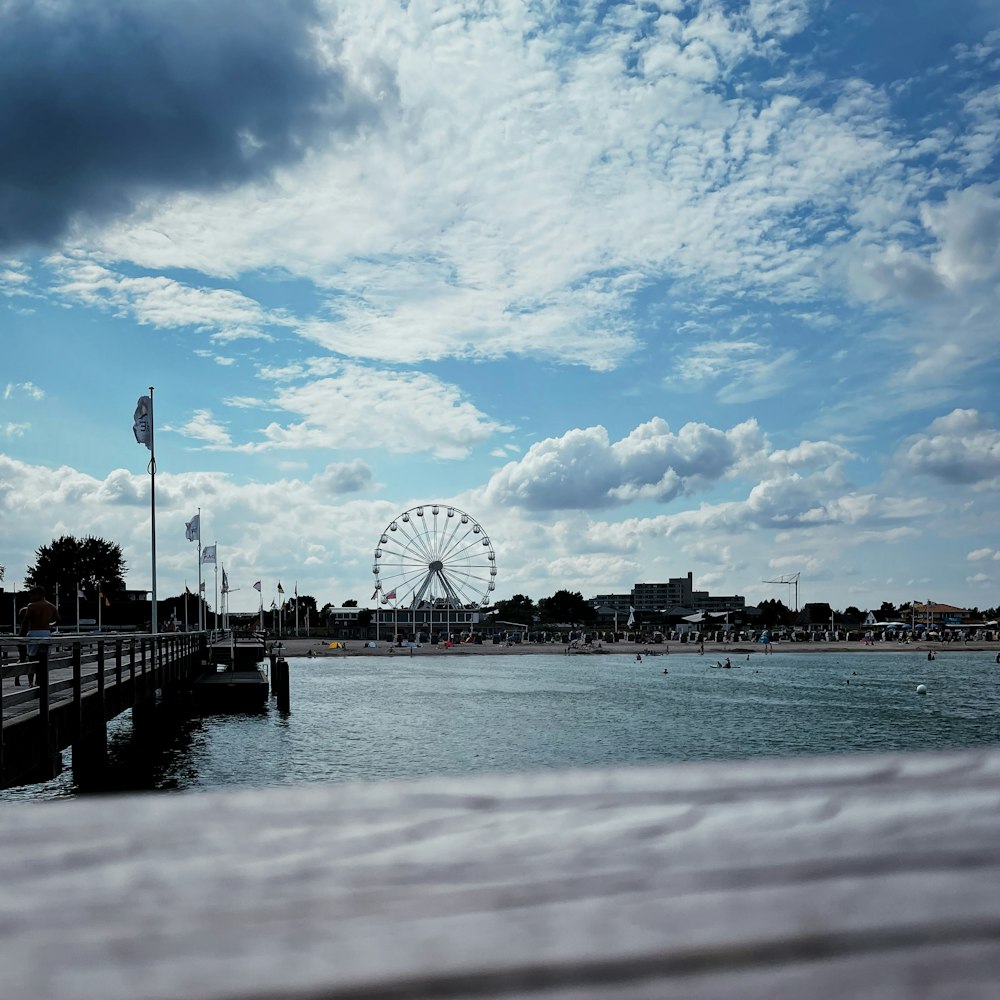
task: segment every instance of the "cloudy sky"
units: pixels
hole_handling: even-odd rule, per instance
[[[151,585],[148,453],[131,434],[136,398],[155,385],[158,595],[169,597],[197,578],[196,554],[183,529],[198,508],[235,589],[231,607],[256,608],[255,579],[268,602],[279,580],[326,603],[370,599],[374,546],[397,514],[435,500],[468,512],[487,530],[496,553],[496,598],[578,590],[589,596],[693,572],[697,588],[790,600],[790,587],[766,582],[800,572],[800,600],[866,607],[921,598],[983,608],[1000,604],[1000,301],[1000,7],[992,0],[661,0],[657,2],[217,0],[0,0],[0,559],[10,584],[21,579],[37,548],[62,534],[97,534],[124,546],[130,587]]]

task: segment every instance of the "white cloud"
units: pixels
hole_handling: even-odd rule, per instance
[[[558,439],[551,438],[533,444],[521,460],[510,463],[492,476],[486,494],[493,502],[510,503],[533,510],[602,508],[640,500],[653,500],[661,504],[690,493],[735,472],[742,464],[759,458],[766,442],[755,422],[749,421],[723,432],[703,424],[688,423],[675,434],[662,418],[654,418],[615,443],[610,441],[606,429],[600,426],[571,430]]]
[[[980,561],[986,559],[1000,560],[1000,551],[984,547],[969,552],[965,558],[969,561]]]
[[[338,496],[363,490],[372,484],[372,470],[367,464],[359,460],[348,463],[337,463],[328,465],[320,474],[312,478],[311,485],[321,495]]]
[[[986,416],[973,409],[956,409],[934,420],[926,432],[916,435],[907,442],[897,459],[898,463],[914,474],[927,475],[951,484],[988,488],[1000,479],[1000,432]]]
[[[161,328],[193,327],[197,330],[209,332],[213,341],[226,343],[241,339],[268,339],[267,327],[287,326],[290,320],[282,314],[269,312],[241,292],[228,289],[196,288],[163,276],[129,277],[115,272],[94,261],[61,255],[49,259],[59,278],[53,289],[59,295],[70,300],[120,315],[128,315],[140,324]]]
[[[750,0],[750,20],[755,32],[759,35],[772,34],[783,38],[799,33],[807,24],[810,7],[810,0]]]
[[[938,248],[932,258],[935,269],[945,283],[952,288],[961,288],[973,282],[996,281],[1000,276],[1000,197],[997,186],[974,185],[963,190],[947,192],[943,203],[925,203],[922,210],[923,219],[927,228],[938,240]]]
[[[899,155],[876,91],[855,82],[829,110],[803,99],[792,79],[786,92],[734,91],[725,83],[747,57],[778,58],[775,40],[801,31],[809,5],[793,0],[756,0],[748,14],[706,3],[683,21],[672,14],[621,8],[594,25],[586,47],[567,47],[563,20],[548,21],[545,12],[503,5],[478,18],[424,17],[420,7],[377,2],[340,9],[331,28],[356,84],[380,67],[395,77],[399,101],[380,130],[329,151],[318,149],[300,166],[282,171],[270,183],[220,196],[181,195],[103,233],[104,252],[150,268],[193,267],[222,276],[275,268],[312,280],[327,291],[325,310],[296,318],[302,336],[347,357],[408,362],[451,357],[543,356],[608,371],[641,344],[627,313],[637,292],[665,278],[702,281],[714,296],[736,291],[788,301],[812,297],[829,285],[822,234],[844,231],[847,206],[867,196],[873,179],[900,188],[900,175],[882,169]],[[159,289],[126,285],[147,322],[165,321],[155,299],[180,300],[189,312],[234,337],[283,319],[199,290]],[[786,372],[793,356],[779,351],[774,361],[730,388],[732,402],[763,398]]]
[[[41,400],[46,396],[45,391],[30,381],[18,383],[7,383],[3,396],[3,400],[8,400],[17,396],[21,396],[33,400]]]
[[[32,426],[28,423],[22,423],[8,422],[0,425],[0,431],[6,438],[15,438],[23,436],[28,429]]]
[[[300,385],[279,388],[271,405],[302,418],[297,422],[284,425],[274,422],[263,429],[264,441],[241,444],[239,450],[250,452],[279,448],[284,449],[322,448],[381,449],[396,453],[431,452],[436,458],[461,459],[494,435],[510,429],[479,411],[458,389],[424,373],[382,371],[344,364],[337,374]]]
[[[220,447],[230,446],[232,439],[229,431],[218,423],[210,409],[197,409],[184,424],[177,426],[164,425],[164,430],[171,430],[193,439],[206,442],[209,446]]]
[[[733,341],[716,341],[694,345],[686,357],[682,354],[678,359],[675,371],[667,376],[667,384],[704,388],[712,382],[723,382],[717,393],[718,400],[728,403],[750,402],[782,394],[794,372],[797,355],[794,350],[781,350],[772,356],[766,343],[749,340]]]

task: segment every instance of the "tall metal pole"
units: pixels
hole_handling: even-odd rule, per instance
[[[204,608],[204,595],[201,564],[202,556],[201,531],[201,524],[200,519],[201,509],[199,506],[198,511],[198,524],[199,526],[197,544],[198,566],[198,613],[199,631],[205,631]]]
[[[155,424],[153,404],[154,386],[149,386],[150,408],[150,426],[149,437],[150,454],[149,469],[151,480],[151,583],[152,587],[151,628],[153,635],[158,632],[156,540],[155,501],[155,477],[156,471],[155,448]]]

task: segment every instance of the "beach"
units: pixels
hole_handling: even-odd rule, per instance
[[[699,643],[652,643],[625,641],[614,643],[596,643],[592,646],[571,646],[565,643],[458,644],[450,646],[429,643],[395,646],[385,639],[376,642],[374,648],[361,640],[334,640],[326,638],[285,636],[266,640],[266,650],[288,657],[414,656],[548,655],[636,657],[635,656],[701,655]],[[769,648],[755,642],[705,642],[704,657],[720,659],[735,655],[761,657],[786,654],[863,653],[933,653],[944,657],[951,653],[981,652],[995,658],[1000,649],[1000,642],[946,642],[926,641],[904,642],[886,641],[867,644],[861,641],[843,641],[775,642]],[[331,643],[337,643],[336,648],[330,648]]]

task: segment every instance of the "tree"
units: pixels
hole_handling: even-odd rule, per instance
[[[883,601],[880,608],[879,613],[880,619],[884,621],[894,620],[898,618],[899,612],[893,604],[887,601]]]
[[[530,597],[516,593],[512,598],[495,602],[493,609],[497,620],[519,623],[530,626],[534,623],[536,611],[535,605]]]
[[[358,603],[356,599],[351,599],[343,602],[342,607],[346,608],[351,607],[357,607]]]
[[[300,621],[304,621],[304,616],[308,610],[311,622],[319,622],[320,618],[320,614],[317,609],[317,603],[314,596],[301,594],[296,597],[290,598],[283,602],[282,607],[282,611],[288,621],[288,616],[294,616],[297,605],[299,611]]]
[[[373,612],[368,608],[363,608],[358,612],[357,619],[357,623],[360,628],[367,628],[371,623],[373,616]]]
[[[101,590],[106,594],[124,589],[124,574],[127,568],[121,548],[118,544],[92,536],[79,539],[73,536],[63,536],[36,550],[36,562],[26,570],[26,585],[42,587],[50,596],[58,593],[75,596],[77,586],[81,586],[87,593]]]
[[[778,599],[768,599],[759,603],[758,608],[760,615],[759,621],[762,626],[771,627],[792,624],[795,615]]]
[[[585,600],[580,592],[571,592],[564,590],[559,590],[550,598],[541,598],[538,603],[538,610],[542,620],[552,623],[590,624],[596,620],[597,613],[593,606]]]

